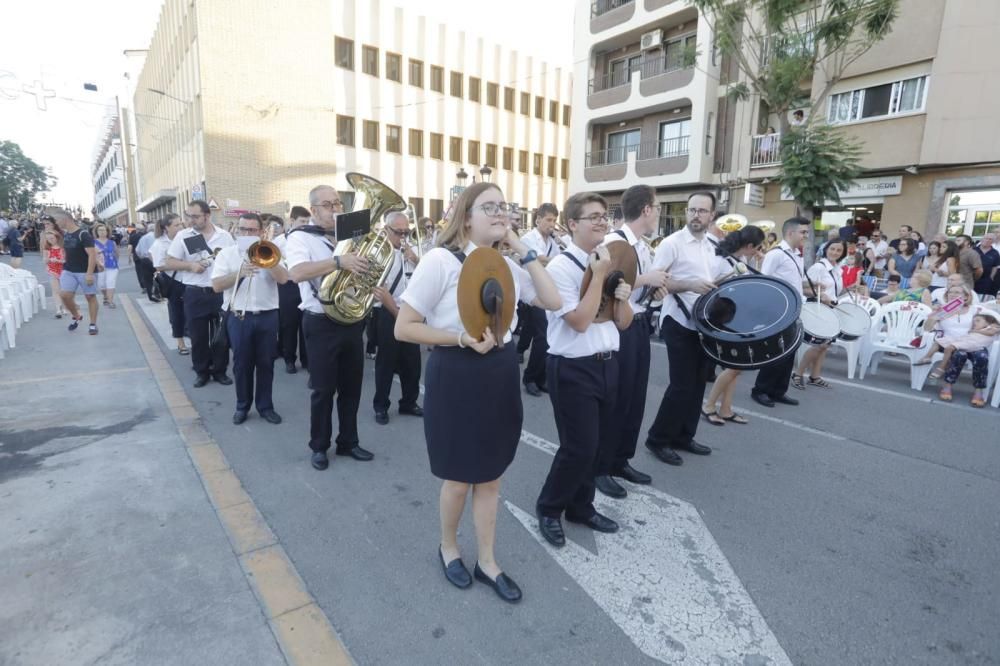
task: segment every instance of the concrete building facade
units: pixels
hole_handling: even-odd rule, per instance
[[[95,219],[117,225],[128,226],[128,215],[126,173],[121,136],[121,125],[117,109],[105,116],[94,152],[91,171],[94,194],[94,208],[93,212]]]
[[[460,30],[411,15],[377,0],[301,0],[291,21],[284,6],[262,0],[235,3],[212,0],[167,0],[136,86],[134,98],[140,179],[139,210],[152,217],[200,196],[214,200],[221,209],[247,209],[286,214],[291,205],[306,204],[308,191],[318,183],[331,184],[351,199],[345,175],[353,170],[377,177],[413,204],[418,215],[442,216],[460,169],[476,180],[486,177],[501,186],[508,200],[530,208],[547,201],[562,202],[566,196],[569,168],[571,73]]]

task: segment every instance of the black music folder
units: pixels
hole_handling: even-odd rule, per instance
[[[184,238],[184,243],[188,253],[191,255],[195,255],[201,252],[205,252],[211,255],[212,251],[201,233],[198,233],[192,236]]]
[[[337,216],[336,221],[336,238],[338,242],[366,235],[371,229],[370,209],[363,209],[361,210],[342,214]]]

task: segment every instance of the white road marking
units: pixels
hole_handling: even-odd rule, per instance
[[[694,507],[652,487],[628,484],[629,497],[625,501],[609,500],[598,494],[595,503],[599,511],[617,520],[622,528],[615,534],[594,533],[597,553],[568,540],[564,548],[554,549],[538,533],[536,517],[505,500],[506,507],[555,560],[611,618],[643,653],[664,663],[723,664],[792,664]],[[524,430],[521,441],[551,455],[559,446]]]
[[[848,438],[829,432],[794,422],[789,420],[768,415],[757,411],[740,408],[738,414],[750,416],[771,422],[778,423],[787,427],[803,431],[813,435],[826,437],[836,441],[848,441]]]

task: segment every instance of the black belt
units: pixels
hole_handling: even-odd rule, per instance
[[[599,361],[608,361],[614,359],[618,355],[618,351],[605,351],[603,352],[599,352],[585,356],[577,357],[563,357],[559,356],[559,358],[564,359],[571,362],[576,361],[590,361],[594,360]]]
[[[216,293],[212,287],[203,287],[191,285],[185,285],[187,289],[192,290],[203,293],[212,293],[212,294]]]
[[[276,309],[269,309],[271,310],[255,311],[242,311],[242,315],[245,316],[249,315],[252,316],[257,316],[279,311]]]
[[[303,315],[319,318],[328,319],[325,313],[318,313],[311,311],[307,310],[303,310]]]

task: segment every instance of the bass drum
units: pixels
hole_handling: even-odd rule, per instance
[[[835,305],[835,313],[838,319],[840,328],[839,338],[846,341],[856,340],[866,335],[872,326],[871,316],[865,308],[853,302],[847,302]]]
[[[820,345],[829,344],[841,334],[840,321],[834,308],[815,300],[809,300],[802,306],[801,319],[804,332],[804,341],[809,344]]]
[[[760,368],[795,352],[802,339],[802,330],[798,321],[802,303],[801,295],[783,280],[763,275],[743,275],[725,281],[715,289],[699,297],[692,310],[692,320],[699,334],[702,348],[718,364],[728,368],[747,370]]]

